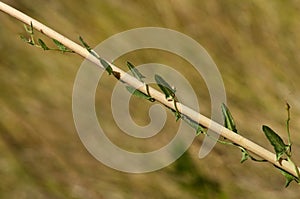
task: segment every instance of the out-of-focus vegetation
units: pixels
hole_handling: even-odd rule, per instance
[[[273,166],[266,163],[254,163],[250,161],[240,164],[240,153],[237,149],[219,145],[204,159],[197,159],[197,153],[203,137],[199,136],[185,155],[168,167],[152,173],[135,175],[115,171],[103,165],[92,157],[83,146],[76,132],[72,116],[71,101],[73,83],[78,69],[83,59],[76,55],[48,52],[29,46],[19,39],[19,34],[25,34],[22,23],[2,13],[0,17],[0,173],[0,198],[103,198],[107,199],[122,198],[289,198],[298,198],[300,190],[298,185],[292,184],[288,189],[284,189],[284,178]],[[300,92],[299,86],[300,65],[300,2],[275,0],[259,1],[215,0],[205,1],[189,0],[185,1],[175,0],[151,1],[115,0],[65,1],[23,0],[19,1],[5,0],[5,2],[34,17],[76,41],[80,34],[93,47],[113,34],[137,27],[154,26],[170,28],[181,32],[195,39],[206,48],[218,66],[223,77],[227,92],[229,105],[239,128],[243,135],[272,150],[260,129],[262,124],[270,125],[284,136],[286,113],[284,107],[285,99],[292,105],[291,125],[295,162],[300,163],[300,124]],[[120,146],[133,150],[144,150],[143,146],[162,147],[173,135],[175,122],[173,117],[169,117],[164,132],[142,143],[123,134],[116,126],[110,114],[110,97],[115,80],[105,75],[101,81],[103,85],[97,94],[97,111],[99,120],[109,131],[109,137]],[[205,86],[200,76],[196,75],[190,67],[181,59],[165,52],[148,50],[139,52],[134,52],[120,58],[116,64],[125,69],[125,61],[129,60],[136,64],[155,62],[167,64],[181,71],[191,82],[198,95],[202,112],[208,116],[210,112],[210,100]],[[146,111],[150,104],[134,98],[130,110],[137,123],[145,124],[149,121]]]

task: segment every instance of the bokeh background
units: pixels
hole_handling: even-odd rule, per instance
[[[127,174],[108,168],[93,158],[82,144],[76,131],[72,116],[72,90],[75,77],[83,58],[73,54],[63,54],[59,52],[48,52],[28,45],[18,38],[20,34],[26,34],[22,23],[3,13],[0,13],[0,179],[0,198],[39,198],[43,199],[62,198],[108,199],[141,198],[299,198],[300,186],[293,182],[289,188],[284,188],[285,178],[269,163],[257,163],[248,161],[240,165],[240,151],[235,148],[218,144],[208,156],[203,159],[198,159],[197,154],[203,139],[202,134],[198,137],[188,151],[178,160],[166,168],[147,174]],[[18,1],[4,0],[4,1],[46,24],[77,42],[80,34],[93,47],[110,36],[129,29],[149,26],[170,28],[181,32],[195,39],[208,51],[220,70],[226,87],[228,104],[242,134],[248,138],[272,150],[261,130],[262,123],[269,125],[286,139],[285,126],[286,115],[285,101],[289,102],[292,108],[291,130],[292,134],[294,159],[300,164],[300,92],[298,88],[300,72],[300,1],[296,0],[287,1],[275,0],[258,1],[216,0],[205,1],[189,0],[185,1],[175,0],[150,1],[118,0],[61,1],[55,0],[22,0]],[[116,81],[105,74],[101,80],[103,86],[97,92],[96,100],[97,114],[108,135],[113,142],[126,149],[134,151],[144,151],[156,149],[167,143],[174,135],[174,130],[178,125],[169,112],[166,126],[160,134],[146,141],[137,140],[124,135],[115,125],[110,112],[110,97]],[[144,50],[130,53],[117,60],[115,64],[126,70],[125,61],[129,60],[136,64],[151,62],[163,63],[173,67],[187,77],[197,93],[202,114],[210,116],[210,101],[208,92],[202,80],[185,61],[169,53],[152,50]],[[139,124],[144,125],[149,122],[147,109],[152,105],[140,99],[133,98],[130,108],[133,119]],[[36,34],[42,38],[51,45],[51,41],[40,34]]]

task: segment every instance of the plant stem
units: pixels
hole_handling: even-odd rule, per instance
[[[177,107],[175,107],[174,101],[169,101],[165,98],[165,94],[158,91],[149,86],[150,87],[144,86],[146,85],[117,67],[110,63],[110,65],[114,71],[120,73],[120,80],[133,87],[148,95],[151,93],[151,97],[157,101],[174,110],[178,110],[180,113],[185,115],[202,125],[212,130],[231,141],[273,164],[291,174],[297,177],[298,172],[295,170],[295,166],[290,162],[285,160],[278,162],[275,154],[262,147],[246,138],[228,129],[186,106],[178,102],[176,103]],[[103,69],[105,68],[100,64],[98,59],[90,54],[86,49],[50,28],[36,20],[6,4],[0,1],[0,10],[9,15],[19,20],[24,23],[30,25],[32,22],[32,26],[37,30],[51,38],[55,39],[79,55],[87,59]]]
[[[286,128],[288,136],[288,143],[291,148],[292,141],[291,143],[291,140],[290,131],[289,127],[290,117],[290,105],[286,102],[287,117],[286,124]]]

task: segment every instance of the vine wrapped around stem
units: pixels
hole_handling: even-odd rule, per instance
[[[201,125],[214,131],[239,146],[269,162],[277,167],[282,170],[298,178],[299,168],[297,167],[289,161],[282,159],[282,161],[278,161],[276,154],[275,154],[235,132],[213,121],[209,118],[199,113],[184,105],[179,102],[173,103],[175,102],[166,99],[164,94],[153,88],[145,84],[134,77],[128,74],[119,68],[103,59],[103,62],[99,62],[99,60],[94,56],[85,48],[74,42],[45,25],[25,14],[4,3],[0,1],[0,10],[5,13],[17,19],[26,24],[31,26],[40,32],[53,39],[59,42],[66,47],[77,54],[87,59],[103,69],[107,69],[108,65],[112,70],[116,74],[118,79],[123,82],[138,90],[146,95],[151,94],[151,99],[157,101],[187,117]]]

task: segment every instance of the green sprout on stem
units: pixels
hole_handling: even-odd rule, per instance
[[[298,168],[291,158],[292,154],[292,150],[291,147],[292,147],[290,131],[289,127],[290,117],[290,106],[287,102],[286,104],[287,116],[286,125],[286,129],[288,137],[288,144],[285,144],[282,138],[274,131],[269,127],[265,125],[262,126],[263,131],[270,143],[274,148],[275,154],[276,152],[276,157],[277,161],[281,162],[282,160],[286,160],[292,164],[294,165],[297,176],[294,176],[287,172],[281,169],[276,166],[275,167],[279,169],[286,179],[286,185],[284,186],[288,187],[291,182],[294,181],[298,183],[300,183],[299,171]]]
[[[176,122],[181,116],[181,114],[178,109],[177,104],[178,100],[175,94],[176,90],[176,89],[171,87],[162,77],[156,74],[155,76],[155,80],[157,84],[161,90],[165,94],[165,98],[169,101],[173,101],[174,103],[175,111],[174,113],[176,118]]]
[[[167,107],[167,108],[173,112],[176,118],[176,122],[178,119],[182,119],[184,121],[196,131],[196,135],[200,135],[198,134],[203,133],[207,130],[207,128],[200,124],[196,122],[187,116],[183,114],[180,113],[177,107],[177,103],[178,101],[176,96],[175,95],[176,90],[171,87],[161,76],[155,74],[155,78],[156,82],[159,87],[163,92],[164,93],[167,100],[174,101],[174,104],[175,110],[171,108]],[[153,102],[156,100],[150,96],[149,87],[144,81],[145,76],[139,72],[137,68],[131,63],[127,61],[127,65],[134,77],[145,84],[146,88],[147,94],[145,94],[142,92],[130,86],[126,86],[127,90],[135,96],[145,99],[149,100],[149,101]]]
[[[36,43],[33,25],[31,21],[30,26],[28,26],[24,24],[24,28],[27,33],[28,35],[29,33],[29,37],[26,37],[22,35],[20,35],[20,38],[25,42],[31,45],[36,47],[41,48],[44,50],[48,50],[59,51],[63,53],[67,53],[65,52],[71,53],[75,53],[74,51],[69,49],[61,43],[58,41],[54,39],[52,39],[53,43],[55,44],[56,48],[52,48],[48,47],[44,41],[42,39],[38,38]]]
[[[238,129],[237,131],[236,125],[230,111],[229,110],[227,106],[223,103],[221,106],[222,111],[224,119],[224,127],[227,128],[232,131],[238,134],[239,134]],[[247,151],[248,150],[239,145],[235,143],[229,142],[223,142],[223,144],[227,144],[236,146],[240,149],[242,153],[242,157],[240,162],[242,163],[246,161],[249,158],[254,161],[261,162],[266,162],[266,160],[257,159]]]
[[[288,187],[291,182],[294,181],[300,184],[299,171],[296,165],[291,159],[291,154],[292,156],[291,149],[291,145],[292,147],[290,132],[289,128],[290,116],[290,105],[286,102],[286,107],[288,116],[286,121],[286,125],[288,137],[288,144],[285,144],[282,138],[269,127],[265,125],[262,126],[262,129],[265,135],[270,143],[274,148],[274,150],[276,154],[276,158],[279,162],[284,159],[288,160],[288,161],[294,165],[297,176],[294,176],[282,169],[276,166],[274,167],[278,168],[285,177],[286,178],[286,182],[285,187]],[[224,118],[224,127],[225,127],[234,132],[238,134],[239,134],[236,128],[236,126],[232,116],[228,108],[225,104],[222,104],[222,110]],[[254,161],[259,162],[266,162],[266,160],[261,160],[257,159],[250,154],[246,149],[234,143],[231,143],[236,146],[237,146],[241,149],[242,155],[241,164],[249,158]]]
[[[129,69],[135,78],[139,80],[140,82],[144,83],[144,84],[146,87],[147,94],[145,94],[142,92],[130,86],[126,86],[127,90],[134,95],[148,100],[154,103],[155,99],[151,97],[149,89],[149,85],[144,82],[143,79],[146,77],[144,76],[143,76],[133,64],[128,61],[127,60],[127,65]]]

